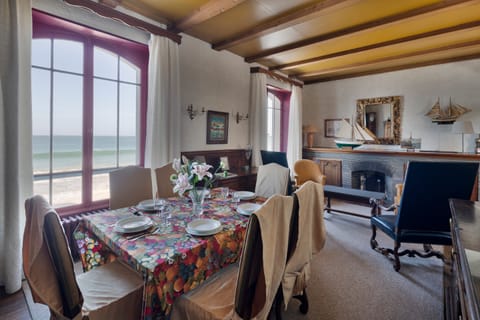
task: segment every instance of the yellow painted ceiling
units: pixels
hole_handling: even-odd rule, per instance
[[[299,63],[306,59],[318,60],[275,70],[310,83],[385,71],[480,57],[480,0],[338,0],[186,0],[119,0],[119,6],[138,13],[171,27],[186,18],[199,13],[209,13],[208,18],[175,32],[185,33],[210,43],[215,48],[226,43],[224,49],[244,57],[249,62],[257,62],[273,69],[285,64]],[[415,36],[424,33],[438,33],[420,39],[380,46],[379,43]],[[379,46],[373,49],[363,50],[358,49],[367,46]],[[347,49],[360,51],[346,54]],[[326,55],[339,55],[331,58],[322,58]],[[462,27],[466,22],[471,25]]]

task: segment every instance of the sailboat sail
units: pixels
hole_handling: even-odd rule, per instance
[[[334,140],[338,147],[350,147],[354,148],[364,143],[364,141],[375,141],[375,138],[363,128],[356,122],[352,125],[343,118],[341,125],[337,134],[337,138],[338,137],[343,139]]]
[[[435,122],[439,124],[450,124],[456,121],[456,119],[467,112],[471,111],[471,109],[466,108],[458,104],[452,104],[451,99],[450,100],[450,104],[446,110],[442,110],[438,99],[431,109],[425,115],[431,118],[432,122]]]

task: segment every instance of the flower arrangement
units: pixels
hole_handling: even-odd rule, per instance
[[[200,199],[201,195],[197,187],[203,180],[203,188],[210,188],[215,180],[215,175],[219,169],[223,169],[223,165],[222,161],[213,175],[209,170],[213,167],[207,164],[189,160],[183,156],[182,160],[174,158],[172,166],[176,173],[171,175],[170,179],[174,184],[173,191],[181,196],[189,190],[189,196],[194,200]]]

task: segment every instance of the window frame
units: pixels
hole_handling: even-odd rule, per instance
[[[32,39],[58,39],[82,42],[84,53],[83,86],[83,99],[82,150],[82,166],[81,170],[82,182],[81,204],[56,208],[60,216],[66,216],[82,212],[104,208],[108,207],[109,199],[92,201],[93,159],[93,139],[94,89],[93,60],[94,48],[98,47],[114,53],[136,66],[140,71],[140,92],[139,137],[139,161],[138,165],[143,166],[145,159],[146,127],[147,102],[148,90],[148,59],[149,51],[147,45],[115,36],[44,13],[33,8],[32,13],[33,28],[32,33]],[[50,178],[53,173],[49,172]]]
[[[289,113],[291,92],[287,90],[272,86],[273,85],[267,85],[267,100],[269,92],[280,100],[280,150],[270,150],[273,151],[278,151],[285,152],[287,151],[288,137],[288,131]]]

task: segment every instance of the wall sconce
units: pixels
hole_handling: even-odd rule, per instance
[[[237,124],[242,120],[248,120],[249,116],[248,113],[244,115],[239,113],[238,111],[235,115],[234,113],[233,115],[235,119]]]
[[[201,115],[201,114],[205,113],[205,108],[200,109],[202,110],[194,109],[193,110],[193,105],[191,104],[189,105],[188,105],[186,109],[190,119],[193,120],[197,115]]]

